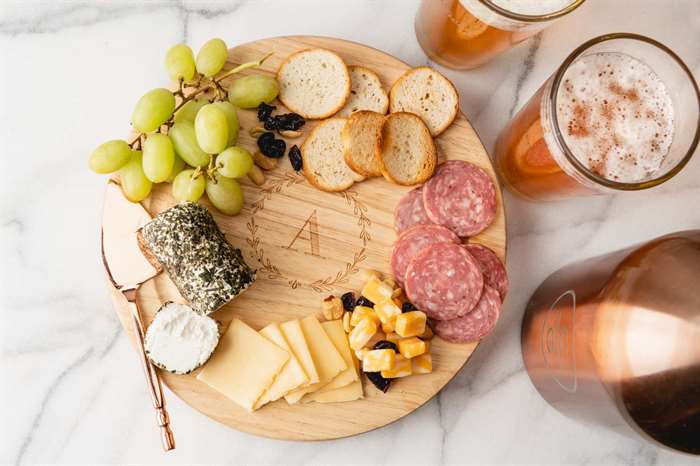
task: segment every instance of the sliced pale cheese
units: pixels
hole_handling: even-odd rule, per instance
[[[319,377],[315,362],[312,357],[301,327],[299,320],[293,320],[280,324],[280,328],[287,342],[291,348],[294,355],[301,365],[309,379],[309,384],[311,384],[319,382]]]
[[[255,410],[269,402],[274,401],[282,397],[289,392],[300,387],[308,382],[308,377],[288,344],[277,323],[272,323],[260,330],[259,333],[276,345],[290,353],[290,357],[280,373],[275,379],[271,386],[265,391],[255,404]]]
[[[317,392],[327,392],[348,385],[353,382],[359,380],[359,376],[354,365],[352,353],[350,349],[346,333],[345,334],[341,320],[326,321],[321,324],[323,328],[346,363],[347,367],[344,371],[340,373],[330,382]]]
[[[297,402],[306,394],[315,392],[331,381],[336,375],[345,370],[348,366],[315,316],[311,315],[300,321],[301,327],[308,346],[313,359],[316,364],[320,380],[316,383],[293,391],[286,395],[285,398],[291,405]]]
[[[226,332],[220,340],[218,347],[211,358],[196,378],[223,394],[233,401],[249,411],[253,411],[256,402],[267,388],[272,384],[275,378],[280,372],[290,356],[288,352],[272,343],[240,320],[234,319]]]
[[[318,392],[308,395],[313,398],[311,401],[315,401],[321,403],[342,402],[353,401],[363,397],[363,389],[361,379],[346,386],[322,393]]]

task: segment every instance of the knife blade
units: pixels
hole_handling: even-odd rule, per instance
[[[152,218],[140,203],[132,203],[124,197],[120,187],[115,180],[109,180],[105,195],[101,233],[101,254],[104,267],[111,283],[126,299],[132,317],[140,361],[145,374],[153,406],[157,413],[158,422],[161,432],[161,440],[164,450],[168,451],[175,448],[174,438],[169,425],[169,418],[165,405],[161,381],[156,369],[147,357],[144,345],[144,327],[137,301],[137,293],[140,285],[162,272],[162,267],[149,261],[143,254],[138,244],[137,231]]]

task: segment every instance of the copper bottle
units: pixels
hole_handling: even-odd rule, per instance
[[[670,448],[700,456],[700,229],[669,234],[645,244],[566,266],[549,276],[533,294],[524,315],[521,344],[526,367],[533,384],[547,401],[566,415],[628,433],[635,432]]]

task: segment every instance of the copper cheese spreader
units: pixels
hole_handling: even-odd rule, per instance
[[[161,439],[164,450],[168,451],[175,448],[174,438],[169,425],[169,417],[166,410],[161,382],[156,369],[147,357],[144,346],[144,327],[136,297],[138,290],[143,283],[159,274],[163,269],[155,266],[144,257],[138,245],[136,231],[152,219],[140,203],[132,203],[125,198],[119,186],[114,180],[109,180],[104,202],[101,238],[101,249],[103,264],[112,285],[119,290],[127,301],[133,321],[134,331],[138,344],[139,359],[143,368],[161,431]]]

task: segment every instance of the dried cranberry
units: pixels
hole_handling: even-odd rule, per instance
[[[265,132],[259,136],[257,141],[258,145],[259,146],[271,143],[275,138],[274,133],[270,132]]]
[[[398,349],[396,344],[392,342],[385,340],[379,340],[373,347],[374,350],[389,349],[391,349],[398,353]]]
[[[286,150],[286,144],[284,140],[280,139],[275,139],[273,132],[265,132],[258,138],[257,143],[260,150],[264,155],[273,158],[279,158],[283,156]]]
[[[360,306],[373,307],[374,305],[374,303],[365,297],[363,296],[362,296],[357,300],[356,305],[356,306]]]
[[[297,145],[293,145],[290,149],[288,153],[289,159],[293,169],[297,171],[301,170],[303,166],[303,162],[302,157],[300,150]]]
[[[274,117],[270,117],[265,120],[264,121],[264,128],[269,131],[278,130],[279,128],[278,124],[278,120]]]
[[[354,293],[352,292],[347,292],[341,296],[341,300],[345,311],[351,312],[354,310],[355,304],[355,300]],[[291,148],[290,151],[291,153]]]
[[[412,303],[408,302],[404,302],[402,305],[402,312],[409,312],[417,310],[417,309]]]
[[[277,122],[277,129],[282,130],[288,130],[295,131],[299,129],[304,126],[305,122],[304,118],[300,115],[295,113],[284,114],[273,117]]]
[[[259,106],[258,108],[257,115],[259,121],[263,122],[267,120],[272,114],[272,112],[277,108],[274,106],[269,105],[264,102],[262,102]]]
[[[383,392],[386,393],[391,383],[391,379],[387,379],[382,376],[380,372],[365,372],[367,378],[371,381],[374,386]]]

